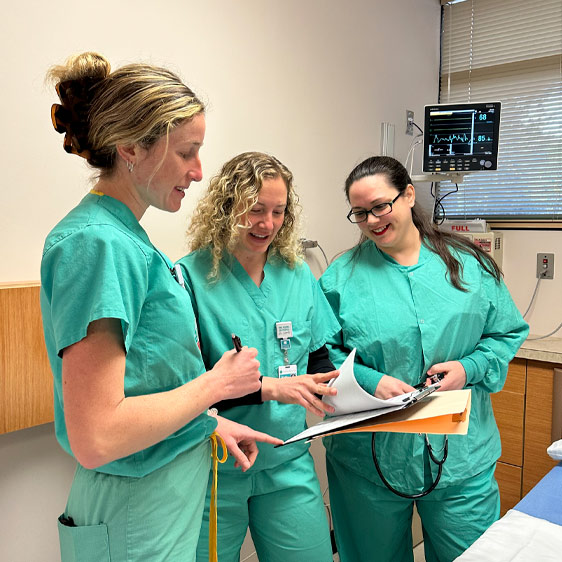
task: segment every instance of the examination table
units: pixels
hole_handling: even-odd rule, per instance
[[[496,522],[470,547],[455,561],[463,562],[562,562],[562,462],[560,462],[512,509]]]

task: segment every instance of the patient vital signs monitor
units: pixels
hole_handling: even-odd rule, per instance
[[[480,103],[435,104],[425,106],[423,171],[429,173],[458,172],[466,172],[478,170],[497,170],[497,163],[501,102]]]

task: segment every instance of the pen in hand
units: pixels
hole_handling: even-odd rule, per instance
[[[240,352],[242,348],[241,342],[240,338],[233,333],[231,335],[234,347],[237,352]]]

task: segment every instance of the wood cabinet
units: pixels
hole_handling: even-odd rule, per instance
[[[552,443],[553,393],[554,370],[558,365],[533,360],[516,358],[510,364],[506,383],[502,391],[492,395],[492,403],[502,442],[502,454],[498,462],[495,475],[499,485],[501,501],[501,515],[514,506],[556,463],[548,456],[546,449]]]
[[[38,283],[7,284],[0,284],[0,434],[25,428],[53,421],[53,379],[48,360],[44,341],[39,300],[40,287]]]

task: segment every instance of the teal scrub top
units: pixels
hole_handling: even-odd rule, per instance
[[[341,332],[329,341],[330,357],[338,367],[351,349],[357,348],[354,370],[357,380],[366,391],[373,393],[384,373],[413,385],[425,380],[425,373],[433,364],[459,359],[466,371],[467,385],[473,392],[468,435],[449,435],[449,450],[439,487],[455,484],[486,469],[497,460],[501,452],[500,440],[491,405],[490,393],[501,391],[506,378],[508,365],[528,334],[528,326],[515,306],[503,281],[499,282],[482,268],[474,257],[466,253],[456,253],[462,264],[462,277],[467,293],[456,289],[448,280],[447,268],[441,258],[422,244],[418,264],[404,267],[378,249],[371,240],[361,246],[356,259],[350,259],[354,250],[350,250],[331,265],[320,279],[320,284],[342,328]],[[377,457],[386,478],[397,489],[407,493],[417,493],[424,488],[423,460],[424,440],[421,435],[381,433],[376,437]],[[378,483],[371,452],[371,433],[360,433],[353,435],[340,435],[324,439],[328,453],[362,476]],[[439,460],[444,436],[430,436],[430,440]],[[431,464],[433,477],[437,474],[437,465]]]
[[[185,291],[172,277],[169,260],[152,245],[146,233],[128,207],[109,196],[90,193],[50,232],[45,243],[41,268],[41,306],[46,344],[54,379],[55,432],[59,443],[72,456],[65,425],[62,386],[62,355],[65,348],[83,339],[91,322],[103,318],[115,318],[121,321],[126,357],[124,385],[125,396],[145,395],[174,389],[202,374],[205,370],[197,342],[197,332],[194,313]],[[128,476],[143,476],[165,465],[182,452],[192,449],[208,437],[216,426],[216,421],[203,413],[164,440],[148,448],[97,468],[99,472]]]
[[[238,335],[243,345],[257,348],[261,375],[271,377],[278,377],[278,367],[283,365],[283,353],[276,335],[276,322],[292,322],[293,335],[288,353],[290,364],[297,365],[297,375],[306,374],[309,354],[323,346],[327,338],[338,331],[339,327],[327,302],[308,266],[304,262],[291,269],[280,257],[270,257],[265,264],[263,281],[258,288],[235,257],[228,255],[220,262],[220,279],[214,283],[207,280],[212,264],[210,252],[206,249],[193,252],[179,261],[198,321],[202,354],[206,367],[211,368],[232,345],[231,333]],[[306,411],[302,406],[266,400],[263,404],[238,406],[221,412],[222,416],[285,440],[306,428]],[[258,443],[260,453],[251,471],[272,468],[298,456],[308,449],[308,445],[301,442],[276,449],[270,444]],[[228,462],[220,466],[220,470],[232,470],[234,463],[231,457]]]

